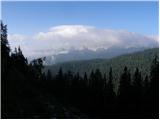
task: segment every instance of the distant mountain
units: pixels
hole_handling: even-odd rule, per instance
[[[66,72],[69,70],[76,74],[78,71],[81,76],[84,75],[84,72],[87,72],[88,77],[93,69],[94,70],[98,68],[104,74],[105,72],[108,78],[108,76],[109,68],[112,67],[114,76],[115,83],[118,80],[119,76],[122,72],[124,67],[127,66],[131,71],[132,74],[138,66],[143,76],[144,75],[149,74],[150,66],[153,59],[155,55],[158,55],[159,49],[157,48],[152,48],[154,49],[150,49],[139,52],[131,53],[132,54],[123,55],[109,59],[99,59],[85,60],[73,61],[62,63],[57,64],[45,67],[44,71],[46,71],[49,69],[50,69],[53,76],[56,75],[59,69],[62,68],[63,71]]]
[[[47,56],[44,62],[46,66],[47,65],[50,65],[58,63],[69,62],[67,61],[82,60],[101,59],[105,59],[107,58],[107,59],[115,57],[121,55],[135,52],[140,51],[142,51],[148,48],[137,48],[133,47],[129,48],[113,47],[108,48],[110,49],[97,49],[96,51],[90,50],[86,48],[85,48],[82,50],[74,50],[76,49],[71,50],[67,53],[63,53],[56,55],[51,56]]]

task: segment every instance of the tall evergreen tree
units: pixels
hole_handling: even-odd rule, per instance
[[[2,21],[1,22],[1,54],[4,59],[4,57],[8,58],[9,56],[10,50],[10,46],[9,45],[7,35],[8,37],[7,32],[7,25],[4,25]]]
[[[151,105],[152,105],[151,110],[152,114],[157,117],[159,112],[159,106],[158,108],[159,104],[159,63],[158,56],[155,56],[155,57],[152,62],[150,73],[150,85],[151,83],[150,87],[150,91]]]
[[[84,78],[84,80],[86,88],[89,84],[89,82],[86,71],[84,74],[83,80]]]
[[[106,88],[107,84],[106,73],[105,72],[103,76],[104,86],[104,90]]]
[[[142,112],[147,113],[149,113],[150,109],[150,103],[151,105],[150,100],[150,94],[149,96],[150,90],[149,91],[150,87],[150,84],[148,75],[146,75],[144,80],[143,83],[143,93],[141,97],[142,97],[142,101],[143,101],[141,105],[142,105]]]
[[[12,91],[13,90],[9,88],[11,87],[7,84],[10,84],[11,80],[10,82],[8,78],[9,78],[10,63],[10,59],[9,52],[10,54],[10,49],[7,37],[7,25],[4,25],[1,20],[1,33],[0,31],[1,35],[1,67],[2,65],[1,70],[2,75],[1,78],[1,83],[2,89],[0,90],[2,90],[1,94],[2,98],[2,103],[1,101],[2,107],[1,106],[2,112],[2,117],[5,117],[3,116],[9,112],[10,111],[6,111],[9,109],[7,108],[11,106],[8,105],[8,101],[7,98],[9,98],[9,94],[11,90]]]
[[[133,85],[132,89],[133,87],[132,91],[133,89],[132,94],[133,94],[132,97],[133,95],[132,100],[135,105],[135,112],[140,112],[142,108],[140,107],[142,107],[141,102],[142,104],[142,91],[143,93],[142,88],[142,80],[141,73],[137,67],[136,70],[134,74]]]
[[[35,79],[37,80],[41,80],[42,78],[42,70],[44,67],[42,58],[37,58],[39,59],[33,59],[35,60],[31,61],[30,66],[32,70],[32,71],[34,74]]]
[[[65,84],[64,76],[62,68],[60,68],[57,75],[56,76],[56,86],[55,86],[59,92],[59,94],[63,94],[64,96]],[[68,79],[67,78],[67,80],[68,80]]]
[[[104,82],[103,84],[102,75],[99,69],[96,69],[95,72],[95,74],[94,78],[95,76],[93,83],[95,85],[93,85],[96,91],[96,92],[100,92],[103,88]]]
[[[93,81],[96,81],[94,80],[95,78],[94,71],[92,70],[90,74],[89,83],[90,89],[93,89]]]
[[[127,67],[125,67],[123,72],[121,76],[120,77],[120,83],[118,91],[118,110],[119,110],[118,112],[122,114],[126,114],[126,116],[129,111],[130,113],[130,107],[131,109],[130,103],[132,95],[131,92],[131,87],[132,89],[131,82],[131,76],[129,70],[128,71]]]
[[[115,98],[116,96],[114,91],[113,78],[112,71],[112,67],[110,67],[109,76],[108,82],[106,84],[106,88],[105,86],[104,93],[105,93],[104,96],[104,101],[105,99],[104,104],[105,110],[107,113],[106,114],[111,113],[116,110],[113,110],[114,106]]]
[[[106,87],[107,95],[107,100],[108,98],[107,102],[111,102],[109,103],[114,102],[115,95],[113,83],[112,69],[112,67],[110,67],[109,76],[109,80]]]
[[[1,60],[2,68],[3,68],[2,71],[2,77],[7,76],[3,74],[5,74],[9,71],[6,70],[10,67],[10,54],[9,56],[10,52],[10,46],[9,45],[7,35],[8,37],[7,32],[7,25],[4,25],[2,21],[1,22],[1,58],[2,62]]]
[[[136,70],[134,74],[133,84],[134,88],[134,92],[136,95],[140,94],[142,90],[142,78],[141,73],[137,67]],[[140,96],[141,95],[139,95],[139,96]]]
[[[148,90],[150,86],[149,79],[148,75],[146,75],[144,81],[144,89],[147,90]]]
[[[128,96],[130,95],[131,83],[131,77],[130,73],[127,68],[126,66],[124,69],[124,71],[121,76],[120,79],[120,84],[118,92],[118,95],[121,99],[121,96],[124,101],[125,102],[123,103],[128,102],[127,97]]]
[[[47,73],[46,79],[48,80],[52,80],[52,75],[50,70],[48,70]]]

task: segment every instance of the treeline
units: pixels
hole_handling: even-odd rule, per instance
[[[46,93],[44,89],[45,87],[43,84],[42,73],[43,63],[42,59],[38,59],[31,62],[33,63],[28,63],[28,62],[27,58],[25,58],[20,48],[21,47],[15,48],[14,52],[11,52],[7,37],[7,25],[4,25],[1,21],[1,99],[1,111],[2,109],[1,117],[4,118],[49,118],[49,113],[46,108],[45,105],[46,100],[42,99],[41,95],[42,96],[46,97]]]
[[[9,44],[7,38],[7,26],[1,22],[1,39],[2,73],[2,118],[49,118],[53,115],[46,106],[46,103],[53,97],[60,101],[64,106],[77,108],[81,112],[85,113],[87,116],[87,118],[158,118],[159,112],[159,61],[157,55],[153,60],[150,71],[150,75],[142,75],[140,70],[136,67],[135,73],[131,75],[130,70],[126,67],[123,69],[119,79],[119,86],[118,91],[115,92],[113,80],[113,72],[111,66],[109,73],[103,74],[101,72],[99,69],[91,72],[89,76],[85,73],[83,77],[80,76],[79,73],[73,74],[72,70],[65,73],[60,69],[56,76],[52,76],[51,72],[48,70],[47,74],[43,73],[43,59],[40,58],[32,61],[31,63],[28,63],[27,58],[24,57],[20,47],[15,48],[14,52],[10,52]],[[65,118],[63,115],[59,118]],[[106,74],[109,74],[108,77],[106,77]]]
[[[157,57],[155,57],[152,64],[150,72],[150,76],[146,75],[144,80],[141,73],[137,67],[134,74],[132,78],[129,70],[125,67],[119,79],[119,87],[118,92],[115,92],[114,88],[112,72],[112,68],[110,68],[108,78],[106,78],[106,74],[102,75],[102,73],[97,69],[91,72],[89,77],[85,72],[84,77],[80,77],[79,73],[74,74],[70,71],[64,74],[61,68],[58,73],[55,77],[51,77],[50,71],[48,70],[46,78],[48,85],[51,89],[50,89],[56,97],[60,98],[61,102],[75,106],[81,110],[89,115],[89,118],[158,118],[158,95],[159,97],[158,88],[159,80],[158,75],[159,71],[158,66],[159,66]]]

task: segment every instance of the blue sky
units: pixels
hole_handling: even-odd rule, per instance
[[[106,49],[117,46],[126,48],[133,47],[158,47],[158,2],[120,2],[110,2],[106,1],[96,2],[72,2],[51,2],[41,2],[26,2],[22,2],[2,2],[2,19],[4,23],[8,25],[8,38],[12,51],[16,47],[20,45],[23,52],[25,56],[31,58],[54,55],[68,52],[73,49],[80,50],[87,48],[91,50],[95,50],[103,48]]]
[[[50,27],[62,25],[82,25],[93,26],[98,28],[117,29],[122,29],[147,35],[158,35],[158,2],[101,2],[33,2],[2,2],[2,18],[4,23],[8,24],[9,33],[27,34],[31,35],[36,33],[40,31],[47,31]]]

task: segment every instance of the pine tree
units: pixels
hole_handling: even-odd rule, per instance
[[[102,79],[102,75],[99,69],[96,69],[95,72],[94,78],[95,76],[93,83],[95,85],[93,85],[96,91],[97,92],[101,92],[103,88],[103,86],[104,84]]]
[[[150,93],[149,91],[151,102],[151,111],[153,115],[153,116],[157,118],[158,117],[159,109],[158,104],[159,106],[159,63],[158,56],[155,56],[155,57],[152,62],[150,73],[150,85],[151,83],[150,88]]]
[[[85,83],[86,88],[89,84],[88,77],[87,78],[87,73],[85,71],[83,79]]]
[[[1,51],[2,49],[1,53],[2,57],[9,57],[10,49],[7,36],[8,36],[7,33],[7,25],[4,25],[2,21],[1,22]]]
[[[64,84],[65,80],[64,82],[64,77],[62,68],[60,68],[57,75],[56,76],[56,87],[58,91],[59,89],[60,94],[63,94],[64,92],[65,82]]]
[[[130,94],[131,82],[131,77],[130,73],[127,68],[126,66],[124,69],[124,71],[121,76],[120,79],[120,84],[118,92],[119,97],[123,97],[121,98],[125,101],[123,102],[127,102],[127,96],[131,95]]]
[[[52,75],[50,70],[48,70],[47,73],[46,79],[48,80],[52,80]]]
[[[104,85],[104,89],[106,89],[107,84],[106,73],[104,73],[103,77]]]
[[[115,95],[113,81],[112,71],[112,67],[110,67],[109,75],[109,79],[107,83],[106,82],[106,86],[104,90],[104,101],[105,99],[104,104],[105,109],[104,110],[106,111],[106,115],[108,113],[112,113],[113,111],[113,109],[114,105],[113,105],[115,101]]]
[[[94,88],[93,83],[94,80],[95,82],[94,78],[95,79],[94,75],[95,76],[93,69],[90,74],[89,82],[89,86],[91,86],[88,88],[93,89]]]
[[[9,56],[10,52],[10,46],[9,45],[7,35],[8,37],[7,32],[7,26],[6,24],[5,26],[1,20],[1,55],[2,59],[1,57],[2,62],[1,62],[3,70],[2,68],[2,76],[3,78],[3,74],[5,76],[4,74],[8,73],[7,72],[7,70],[10,66],[10,54]]]
[[[141,73],[137,67],[136,70],[134,74],[133,86],[134,88],[134,94],[138,95],[138,93],[140,97],[142,95],[140,95],[142,91],[142,80]]]
[[[2,115],[3,119],[5,116],[3,115],[8,114],[9,110],[8,112],[8,109],[10,106],[7,101],[8,101],[7,98],[9,98],[10,94],[12,90],[10,86],[11,81],[7,78],[9,78],[9,71],[11,66],[10,63],[10,59],[9,52],[10,54],[10,49],[7,37],[7,25],[4,25],[1,20],[1,33],[0,31],[1,35],[1,66],[2,64],[1,71],[2,74],[1,79],[1,83],[2,89],[0,90],[2,90],[1,94],[2,98],[2,103],[1,101],[2,107]]]
[[[108,102],[111,102],[109,103],[114,102],[115,95],[113,82],[112,69],[112,67],[110,67],[109,76],[109,80],[106,87],[107,95]]]
[[[35,79],[37,80],[41,80],[42,78],[42,70],[44,67],[42,58],[37,58],[39,59],[33,59],[35,60],[31,61],[30,66],[32,70],[32,71],[34,74]]]
[[[12,63],[17,66],[17,67],[20,71],[27,72],[27,66],[28,62],[26,58],[24,56],[20,47],[19,45],[18,50],[18,52],[16,47],[14,53],[11,54]]]
[[[135,111],[133,112],[138,112],[139,113],[140,112],[142,108],[140,107],[142,107],[141,102],[142,104],[142,80],[141,73],[137,67],[136,70],[134,74],[133,85],[132,89],[133,87],[132,91],[133,89],[132,94],[133,94],[132,97],[133,95],[132,100],[135,105],[134,108],[135,106]]]
[[[149,113],[150,109],[150,103],[151,105],[150,100],[150,96],[149,91],[150,93],[149,87],[150,89],[150,84],[148,75],[146,75],[144,80],[143,83],[143,89],[142,102],[143,100],[142,106],[143,104],[142,109],[143,107],[142,112],[147,113]]]
[[[146,88],[149,88],[149,79],[147,74],[145,77],[144,84],[145,89]]]
[[[131,87],[132,89],[131,82],[131,76],[129,70],[128,71],[127,67],[125,67],[123,72],[121,76],[120,77],[120,83],[118,91],[118,112],[127,114],[128,112],[132,112],[130,110],[131,107],[130,104],[132,96]]]

